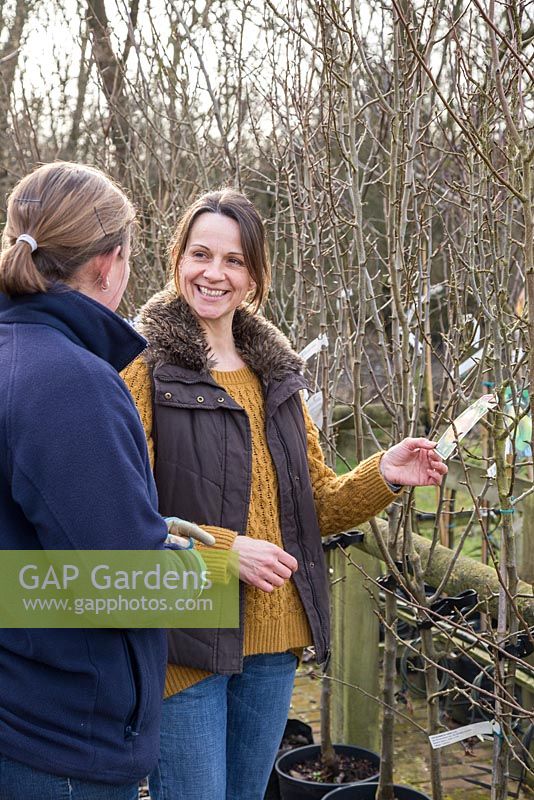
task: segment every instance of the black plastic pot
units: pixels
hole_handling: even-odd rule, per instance
[[[312,761],[317,758],[320,753],[320,745],[312,745],[291,750],[278,758],[275,767],[279,781],[281,800],[320,800],[340,785],[331,783],[319,783],[293,777],[288,774],[297,763],[308,760]],[[366,759],[376,766],[376,775],[371,776],[365,781],[376,781],[379,772],[380,758],[378,754],[367,749],[351,745],[335,744],[334,748],[337,753],[350,755],[357,758]],[[357,786],[360,782],[349,785]]]
[[[374,800],[378,785],[377,783],[368,783],[359,783],[337,788],[324,797],[324,800]],[[429,796],[408,786],[394,785],[394,792],[396,800],[432,800]]]
[[[313,744],[313,734],[311,726],[297,719],[287,719],[284,733],[276,759],[293,748],[293,745],[283,747],[285,742],[289,738],[300,737],[300,743],[298,746]],[[280,792],[278,776],[274,766],[273,767],[263,800],[280,800]]]
[[[446,695],[442,707],[446,714],[459,725],[466,725],[475,721],[474,716],[475,713],[472,701],[469,696],[465,697],[465,687],[463,692],[459,690],[455,691],[453,686],[451,690]],[[480,672],[480,666],[472,658],[460,653],[454,653],[448,660],[450,669],[460,678],[471,683]],[[462,688],[466,686],[462,681],[458,681],[458,686]]]

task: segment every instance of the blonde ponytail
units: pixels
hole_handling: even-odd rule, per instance
[[[45,292],[49,286],[49,282],[40,274],[35,265],[30,247],[22,241],[1,250],[0,256],[0,291],[11,296],[25,294],[30,294],[38,292]]]

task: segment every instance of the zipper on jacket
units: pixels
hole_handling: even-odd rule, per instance
[[[244,516],[242,522],[242,530],[246,533],[250,501],[252,481],[252,437],[250,423],[247,412],[241,407],[244,417],[247,436],[247,451],[249,455],[248,464],[248,483],[246,501],[244,505]],[[239,655],[240,659],[240,672],[243,672],[244,650],[244,629],[245,607],[245,588],[240,581],[239,589],[240,636],[239,634],[240,651]]]
[[[284,441],[277,423],[273,415],[272,419],[275,426],[278,438],[283,448],[285,454],[288,472],[291,488],[291,492],[295,517],[297,524],[299,536],[298,544],[302,554],[306,575],[311,591],[313,604],[318,618],[321,625],[321,634],[323,649],[327,652],[327,644],[323,632],[323,618],[320,611],[312,579],[310,574],[306,557],[301,543],[303,535],[299,512],[298,511],[298,505],[295,498],[295,491],[292,472],[292,465],[289,451]]]
[[[245,533],[247,523],[250,501],[252,477],[252,438],[250,424],[247,412],[239,405],[238,408],[231,409],[232,412],[242,413],[244,416],[247,439],[247,452],[249,453],[248,468],[248,483],[246,501],[244,505],[244,514],[240,527]],[[244,619],[245,605],[244,586],[239,581],[239,617],[240,621],[239,632],[239,672],[243,672],[244,646]],[[214,382],[213,383],[218,389],[232,399],[228,394],[225,388]],[[218,660],[218,636],[217,638],[217,655],[213,662],[215,667]],[[226,457],[224,457],[225,470],[227,464]],[[225,411],[229,411],[228,405]],[[226,484],[226,473],[224,479]],[[221,495],[224,496],[224,489]]]
[[[135,725],[138,711],[139,699],[139,692],[134,673],[134,662],[132,656],[132,649],[127,637],[127,633],[122,633],[126,659],[129,673],[130,683],[132,688],[133,700],[132,707],[125,723],[124,733],[125,739],[131,739],[139,735]]]

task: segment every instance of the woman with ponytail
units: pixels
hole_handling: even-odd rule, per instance
[[[0,262],[0,548],[6,550],[135,549],[159,550],[164,548],[168,529],[158,510],[144,433],[133,402],[118,372],[145,348],[145,340],[115,313],[128,281],[130,240],[135,211],[125,194],[100,170],[76,164],[58,162],[42,166],[19,182],[9,198]],[[32,629],[0,629],[0,800],[137,800],[139,780],[156,765],[159,746],[159,719],[166,660],[166,640],[160,630],[76,629]]]

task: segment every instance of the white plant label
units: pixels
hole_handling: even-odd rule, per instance
[[[456,418],[453,425],[449,426],[439,440],[436,446],[436,452],[445,460],[449,458],[455,451],[458,443],[477,423],[488,411],[495,408],[498,403],[497,397],[492,394],[487,394],[478,399]]]
[[[309,397],[306,401],[307,407],[314,424],[320,429],[322,429],[323,421],[323,394],[321,390]]]
[[[307,345],[305,346],[303,350],[299,353],[300,357],[307,361],[314,355],[320,352],[324,348],[328,347],[328,336],[325,334],[321,334],[315,339]]]
[[[438,734],[428,736],[433,749],[444,747],[469,738],[475,736],[491,735],[500,733],[500,725],[495,720],[491,721],[485,721],[464,726]]]

